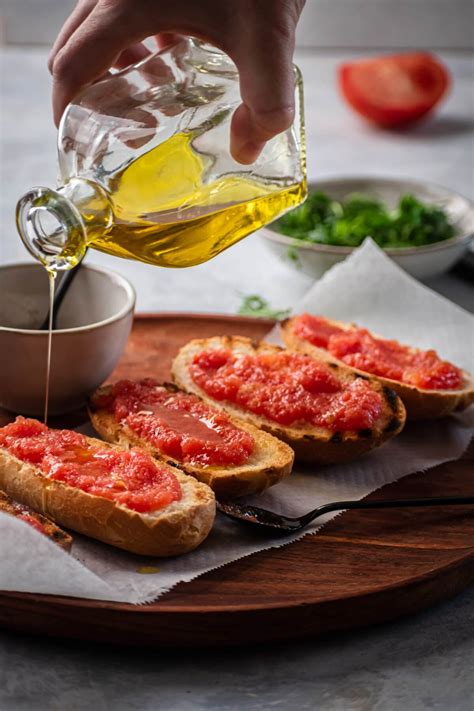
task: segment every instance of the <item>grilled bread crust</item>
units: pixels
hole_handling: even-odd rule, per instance
[[[227,499],[260,492],[277,483],[291,472],[294,458],[294,453],[290,447],[278,439],[248,423],[231,416],[230,421],[234,426],[247,432],[254,437],[255,449],[246,463],[238,466],[198,466],[177,460],[162,452],[152,444],[141,438],[125,423],[117,422],[113,414],[105,410],[96,409],[94,405],[95,397],[109,393],[112,386],[108,385],[98,389],[89,401],[89,415],[94,428],[101,437],[126,449],[135,446],[139,446],[157,459],[178,467],[185,473],[208,485],[215,493],[218,498]],[[172,394],[179,389],[173,384],[166,383],[162,385]]]
[[[405,409],[400,399],[393,390],[385,387],[374,378],[363,374],[357,374],[343,364],[325,359],[325,363],[331,368],[336,376],[347,383],[359,378],[363,378],[369,382],[372,388],[381,395],[383,402],[383,412],[373,427],[369,430],[338,432],[304,423],[298,426],[282,426],[269,419],[255,415],[236,405],[211,398],[191,379],[189,367],[195,355],[204,350],[213,349],[228,349],[234,352],[252,355],[278,353],[284,349],[264,342],[254,342],[247,338],[235,336],[192,340],[181,349],[173,362],[172,369],[173,379],[180,388],[197,395],[209,403],[222,408],[231,415],[243,419],[268,432],[290,445],[294,451],[297,460],[310,463],[330,464],[350,461],[377,447],[400,432],[405,422]]]
[[[0,510],[15,517],[19,517],[25,513],[37,521],[41,526],[45,535],[66,551],[70,550],[73,540],[71,536],[56,525],[49,519],[23,504],[20,506],[2,491],[0,491]]]
[[[210,531],[215,517],[215,500],[213,492],[205,485],[183,474],[178,470],[172,469],[182,488],[182,499],[153,512],[139,513],[104,497],[96,496],[61,482],[50,479],[36,466],[19,460],[6,449],[0,448],[0,487],[12,498],[50,518],[57,523],[73,530],[127,551],[143,555],[161,557],[178,555],[194,549],[204,540]],[[114,446],[92,438],[86,438],[90,444],[102,448]]]
[[[361,370],[347,365],[333,356],[324,349],[313,345],[297,336],[294,331],[295,318],[289,318],[281,323],[281,332],[284,343],[291,350],[306,354],[318,360],[327,360],[341,364],[350,369],[357,374],[369,375],[378,380],[384,386],[390,388],[397,393],[404,403],[409,420],[431,419],[443,417],[454,411],[464,410],[474,402],[474,378],[470,373],[463,371],[464,382],[461,390],[428,390],[377,375],[373,375]],[[354,325],[327,319],[329,323],[342,329],[348,331],[356,329]],[[418,351],[414,347],[413,352]]]

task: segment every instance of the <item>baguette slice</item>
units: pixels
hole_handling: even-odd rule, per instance
[[[33,527],[47,537],[66,551],[70,550],[72,543],[72,537],[52,522],[52,521],[33,510],[29,507],[14,501],[2,491],[0,491],[0,511],[21,519]]]
[[[372,375],[385,386],[390,388],[398,394],[404,403],[407,414],[407,419],[414,420],[440,418],[452,412],[464,410],[474,402],[474,378],[470,373],[463,371],[464,381],[462,390],[428,390],[377,375]],[[283,341],[289,349],[312,356],[318,360],[325,359],[340,364],[356,373],[366,375],[370,373],[347,365],[323,348],[318,347],[298,337],[294,331],[295,318],[290,318],[282,322],[281,330]],[[325,319],[331,324],[347,331],[356,330],[356,325]],[[411,348],[412,353],[419,349]]]
[[[0,447],[0,486],[9,496],[49,517],[59,524],[83,534],[130,552],[143,555],[164,557],[182,554],[194,549],[205,539],[212,527],[215,516],[215,500],[213,492],[205,485],[183,474],[178,470],[172,469],[181,486],[183,498],[151,513],[139,513],[104,497],[96,496],[59,481],[50,479],[38,468],[17,458],[6,449]],[[92,438],[87,438],[88,444],[105,449],[114,446]]]
[[[211,466],[205,467],[183,462],[175,459],[157,449],[154,445],[141,438],[125,423],[117,422],[113,414],[105,410],[95,408],[94,401],[97,397],[109,393],[112,386],[108,384],[98,389],[91,398],[89,404],[89,415],[94,428],[103,439],[127,449],[133,446],[138,446],[147,451],[156,459],[174,464],[185,472],[208,485],[215,493],[218,498],[227,499],[260,492],[275,484],[291,472],[294,456],[292,449],[278,439],[249,423],[231,416],[229,419],[234,426],[247,432],[253,436],[255,443],[255,450],[245,464],[238,466],[215,467]],[[171,393],[177,392],[178,388],[170,383],[161,384]]]
[[[405,409],[402,402],[392,390],[383,387],[376,379],[356,374],[341,364],[327,362],[337,377],[346,382],[350,382],[360,377],[370,382],[372,388],[382,395],[383,403],[383,412],[373,428],[369,430],[337,432],[309,424],[303,424],[296,426],[283,426],[269,419],[254,414],[236,405],[223,401],[216,401],[199,388],[190,375],[189,367],[195,355],[204,350],[213,349],[230,349],[236,354],[240,353],[254,355],[266,353],[270,354],[284,351],[279,347],[263,342],[256,343],[247,338],[235,336],[192,340],[181,349],[173,362],[172,369],[173,377],[178,386],[187,391],[198,395],[208,402],[223,408],[228,413],[250,422],[289,444],[294,449],[297,460],[313,463],[340,463],[350,461],[378,446],[401,431],[405,421]]]

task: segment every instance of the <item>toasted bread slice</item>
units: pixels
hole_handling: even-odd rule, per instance
[[[407,418],[411,420],[430,419],[442,417],[454,411],[464,410],[474,402],[474,378],[470,373],[463,371],[464,381],[462,390],[429,390],[377,375],[372,376],[385,386],[390,388],[400,396],[406,408]],[[284,342],[289,349],[309,355],[319,360],[324,359],[340,364],[356,373],[368,375],[369,373],[347,365],[323,348],[318,347],[297,336],[294,331],[295,317],[283,321],[281,325],[281,331]],[[352,324],[326,319],[329,323],[346,331],[355,330],[356,326]],[[412,348],[412,352],[417,352],[418,349]],[[371,334],[377,338],[377,334]]]
[[[260,492],[275,484],[291,472],[294,456],[292,449],[283,442],[249,423],[229,416],[232,425],[251,434],[254,440],[254,450],[245,464],[237,466],[200,466],[172,458],[138,435],[125,423],[117,421],[112,413],[103,409],[96,409],[94,403],[97,397],[110,393],[112,385],[106,385],[96,391],[89,401],[89,415],[94,428],[103,439],[126,448],[138,446],[147,451],[155,458],[175,465],[185,472],[208,485],[215,493],[218,498],[227,499]],[[171,394],[177,392],[178,388],[170,383],[165,383],[160,386],[166,388]]]
[[[38,468],[17,458],[6,449],[0,447],[0,486],[9,496],[49,517],[58,523],[78,532],[130,552],[150,556],[173,556],[193,550],[205,539],[212,527],[215,516],[215,498],[210,488],[173,468],[172,472],[178,480],[182,491],[182,498],[158,510],[147,513],[139,513],[110,499],[90,494],[60,481],[51,479]],[[86,438],[90,445],[104,449],[114,446],[92,438]],[[160,462],[159,467],[167,466]]]
[[[378,446],[402,430],[405,420],[405,409],[402,402],[392,390],[383,387],[376,379],[356,374],[342,364],[327,362],[333,373],[344,382],[349,383],[360,377],[368,381],[373,389],[381,395],[383,403],[383,412],[371,430],[337,432],[307,423],[302,423],[290,426],[283,426],[269,419],[254,414],[232,403],[225,401],[216,401],[205,393],[192,379],[189,368],[195,356],[203,350],[216,349],[228,349],[235,353],[254,355],[280,353],[283,349],[264,342],[256,343],[247,338],[235,336],[192,340],[180,350],[173,362],[172,369],[173,377],[178,386],[201,397],[206,401],[219,406],[232,415],[248,421],[284,441],[292,447],[298,460],[313,463],[336,463],[350,461]]]
[[[29,507],[23,504],[18,503],[9,497],[2,491],[0,491],[0,511],[4,512],[8,514],[23,520],[65,550],[69,551],[72,544],[72,537],[47,518],[39,514]]]

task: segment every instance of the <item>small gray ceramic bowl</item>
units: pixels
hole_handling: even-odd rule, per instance
[[[450,239],[428,246],[385,250],[388,255],[407,272],[418,279],[427,279],[449,270],[463,255],[467,250],[474,230],[474,211],[472,203],[460,195],[446,188],[434,184],[407,180],[371,177],[348,177],[346,178],[322,180],[308,184],[309,191],[319,190],[326,193],[337,200],[343,200],[353,193],[361,193],[376,197],[393,209],[402,195],[408,193],[427,203],[437,205],[445,210],[456,228],[456,235]],[[314,278],[318,278],[333,265],[343,260],[352,253],[353,248],[314,244],[284,236],[269,226],[260,231],[268,245],[273,252],[298,269]]]
[[[53,332],[49,413],[61,414],[72,410],[84,404],[85,398],[111,374],[123,351],[132,325],[135,293],[129,282],[117,274],[90,266],[83,266],[72,283],[58,313],[57,330]],[[42,416],[44,409],[48,332],[36,330],[49,310],[48,278],[43,266],[32,264],[0,266],[0,406],[20,414]]]

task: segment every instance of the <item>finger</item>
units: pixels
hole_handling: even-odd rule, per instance
[[[114,67],[120,69],[125,68],[133,64],[136,64],[150,55],[152,53],[141,43],[137,43],[123,50],[122,52],[114,63]]]
[[[82,0],[82,2],[78,2],[75,8],[62,27],[53,45],[48,58],[48,70],[52,73],[54,63],[56,56],[72,35],[87,17],[93,9],[96,4],[97,0]]]
[[[182,35],[174,33],[161,33],[156,35],[155,39],[157,45],[160,50],[164,49],[178,42],[182,39]]]
[[[119,60],[120,55],[132,44],[143,39],[146,33],[133,26],[131,17],[123,18],[114,11],[112,5],[104,7],[97,4],[84,21],[71,36],[64,47],[57,53],[53,67],[53,107],[55,122],[58,124],[64,109],[81,88],[89,84],[102,75]]]
[[[242,51],[235,59],[239,71],[242,102],[233,115],[231,126],[231,153],[239,162],[248,163],[254,162],[268,140],[291,126],[294,118],[294,91],[295,81],[292,63],[293,47],[289,45],[275,49],[271,54],[262,47],[255,48],[253,53]]]
[[[295,78],[293,66],[294,36],[297,18],[287,17],[278,26],[271,22],[266,24],[260,23],[254,25],[252,32],[245,34],[232,48],[230,53],[239,70],[242,105],[238,107],[233,116],[231,127],[231,154],[240,162],[248,164],[256,160],[266,141],[290,127],[294,119],[295,107]]]

